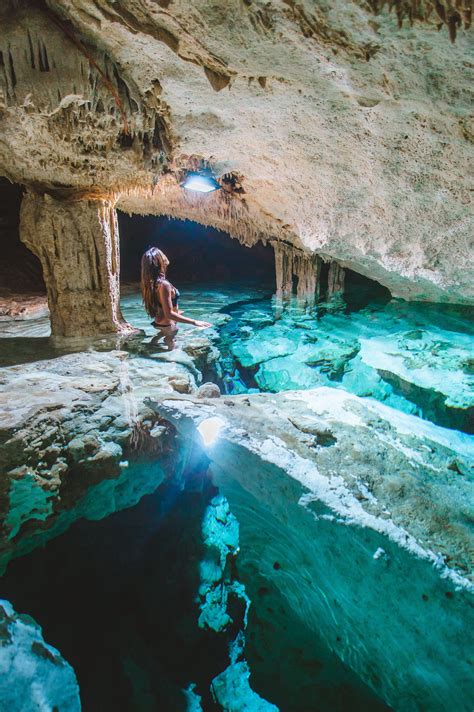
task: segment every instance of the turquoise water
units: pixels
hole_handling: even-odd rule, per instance
[[[216,484],[196,488],[196,468],[192,469],[188,491],[171,485],[98,522],[79,522],[65,534],[13,563],[0,585],[1,593],[44,625],[47,640],[57,645],[76,669],[86,709],[155,709],[156,700],[167,698],[160,709],[173,711],[186,708],[178,700],[191,681],[206,701],[210,680],[227,665],[227,638],[219,640],[198,630],[196,596],[202,543],[199,537],[201,519]],[[214,326],[204,331],[188,325],[180,326],[174,351],[165,356],[180,362],[193,341],[207,337],[218,354],[204,377],[218,383],[224,393],[274,392],[327,386],[384,402],[389,406],[451,428],[473,432],[474,384],[474,327],[471,310],[464,307],[407,303],[361,285],[349,285],[345,296],[321,302],[311,309],[293,299],[281,303],[266,285],[179,285],[182,295],[180,306],[187,316],[210,321]],[[124,290],[122,305],[124,317],[145,334],[129,341],[117,336],[89,339],[53,340],[47,318],[0,323],[0,364],[7,365],[54,358],[73,351],[104,351],[116,348],[127,349],[130,359],[156,357],[152,340],[157,334],[143,308],[136,286]],[[381,710],[388,708],[321,642],[313,686],[309,691],[313,711]],[[249,592],[253,586],[248,640],[272,629],[272,609],[266,605],[267,598],[278,611],[286,606],[285,599],[256,570],[255,581],[248,581]],[[249,656],[258,692],[291,712],[292,679],[283,679],[273,699],[269,682],[278,663],[277,654],[265,661],[259,655],[258,646],[249,641]],[[290,643],[297,639],[296,623],[291,623]],[[342,529],[354,547],[352,529]],[[275,541],[281,533],[279,521],[275,522]],[[331,552],[334,545],[332,527],[328,536]],[[418,595],[418,589],[411,585],[407,594]],[[284,635],[275,627],[275,641]],[[429,600],[423,587],[422,605]],[[68,562],[58,570],[57,560]],[[321,518],[319,527],[331,526]],[[288,546],[288,559],[296,546]],[[241,541],[245,558],[245,535]]]
[[[365,285],[349,285],[344,296],[306,308],[294,299],[281,304],[273,295],[271,286],[258,285],[201,284],[180,286],[182,295],[180,306],[187,316],[212,322],[214,329],[203,330],[181,324],[176,342],[177,350],[194,337],[209,337],[221,354],[214,373],[205,375],[220,385],[222,391],[229,394],[314,388],[321,385],[344,389],[361,397],[374,398],[398,410],[417,415],[440,425],[474,433],[474,310],[469,307],[408,302],[394,299]],[[5,366],[54,357],[74,351],[99,351],[124,347],[123,338],[117,337],[59,340],[51,339],[48,318],[0,322],[0,365]],[[132,355],[137,350],[144,356],[140,341],[146,346],[157,333],[143,309],[137,287],[133,285],[123,290],[122,305],[124,317],[145,332],[145,337],[124,345]]]
[[[206,318],[216,324],[218,333],[206,331],[198,333],[212,337],[221,355],[216,377],[223,391],[229,394],[262,391],[274,392],[327,386],[344,389],[361,397],[373,398],[404,412],[414,414],[440,425],[472,433],[474,429],[474,324],[472,308],[456,306],[407,302],[372,293],[366,286],[350,285],[344,298],[338,297],[328,302],[321,301],[313,308],[306,308],[295,299],[281,303],[264,287],[219,288],[215,286],[183,288],[181,305],[186,314],[198,318]],[[136,325],[156,333],[142,317],[138,297],[131,295],[124,299],[124,315]]]

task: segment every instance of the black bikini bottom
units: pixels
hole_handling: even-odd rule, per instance
[[[150,323],[153,327],[158,328],[164,329],[165,328],[172,328],[176,325],[174,324],[165,324],[167,325],[162,324],[158,324],[154,321]]]

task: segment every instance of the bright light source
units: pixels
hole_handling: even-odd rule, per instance
[[[211,192],[221,188],[218,182],[210,175],[195,173],[189,173],[181,184],[182,187],[189,190],[205,193]]]
[[[208,447],[214,444],[217,440],[221,429],[225,422],[220,417],[211,417],[202,421],[197,428],[198,432],[199,432],[205,446]]]

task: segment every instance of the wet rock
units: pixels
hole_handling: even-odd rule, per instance
[[[129,460],[132,469],[136,460],[143,456],[152,458],[157,470],[157,481],[161,478],[162,453],[168,434],[152,437],[156,418],[144,404],[144,398],[151,393],[166,395],[175,392],[169,379],[188,390],[193,382],[188,370],[176,364],[158,363],[136,357],[129,360],[127,352],[73,353],[56,359],[4,369],[0,392],[0,466],[3,474],[0,479],[1,511],[5,535],[0,541],[0,571],[13,553],[31,545],[31,541],[53,536],[55,526],[62,526],[78,517],[112,511],[120,495],[106,496],[96,502],[88,501],[88,493],[94,488],[111,480],[110,488],[119,487],[123,459]],[[34,522],[42,524],[42,532],[35,532]]]
[[[314,436],[317,445],[326,446],[330,446],[337,442],[337,438],[333,434],[331,430],[324,421],[309,417],[301,416],[293,416],[288,419],[299,430],[304,433]]]
[[[288,357],[274,358],[261,364],[255,375],[255,380],[261,389],[273,392],[278,392],[283,390],[304,389],[309,389],[323,384],[327,381],[326,377],[314,369],[301,362],[297,357],[287,356]]]
[[[293,353],[296,351],[298,344],[291,336],[290,330],[280,325],[276,325],[263,328],[253,338],[242,341],[237,341],[232,347],[232,352],[239,362],[245,367],[251,367],[277,357],[283,357]]]
[[[213,398],[213,399],[221,397],[221,393],[218,385],[214,383],[209,382],[203,384],[198,388],[197,393],[197,398]]]
[[[48,316],[49,312],[46,295],[33,295],[17,294],[1,290],[0,295],[0,321],[21,320],[26,320],[37,319]]]
[[[41,629],[31,617],[17,614],[8,601],[0,600],[0,698],[2,707],[13,712],[37,709],[57,710],[61,712],[80,712],[81,706],[77,681],[74,671],[57,650],[44,641]]]
[[[173,376],[168,378],[168,381],[175,392],[182,393],[182,394],[191,392],[192,388],[189,378],[185,376]]]
[[[219,359],[220,355],[218,350],[207,337],[195,337],[191,339],[186,339],[181,348],[187,356],[192,359],[194,366],[202,375],[203,379],[208,379],[213,377],[216,369],[216,365]]]

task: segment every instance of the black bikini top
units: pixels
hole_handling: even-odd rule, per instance
[[[172,297],[172,304],[175,308],[178,304],[178,302],[180,295],[180,294],[179,290],[170,283],[169,283],[172,288],[174,291],[174,293]],[[155,287],[161,282],[168,281],[163,278],[157,278],[155,282]],[[160,309],[161,307],[161,302],[160,304]]]

